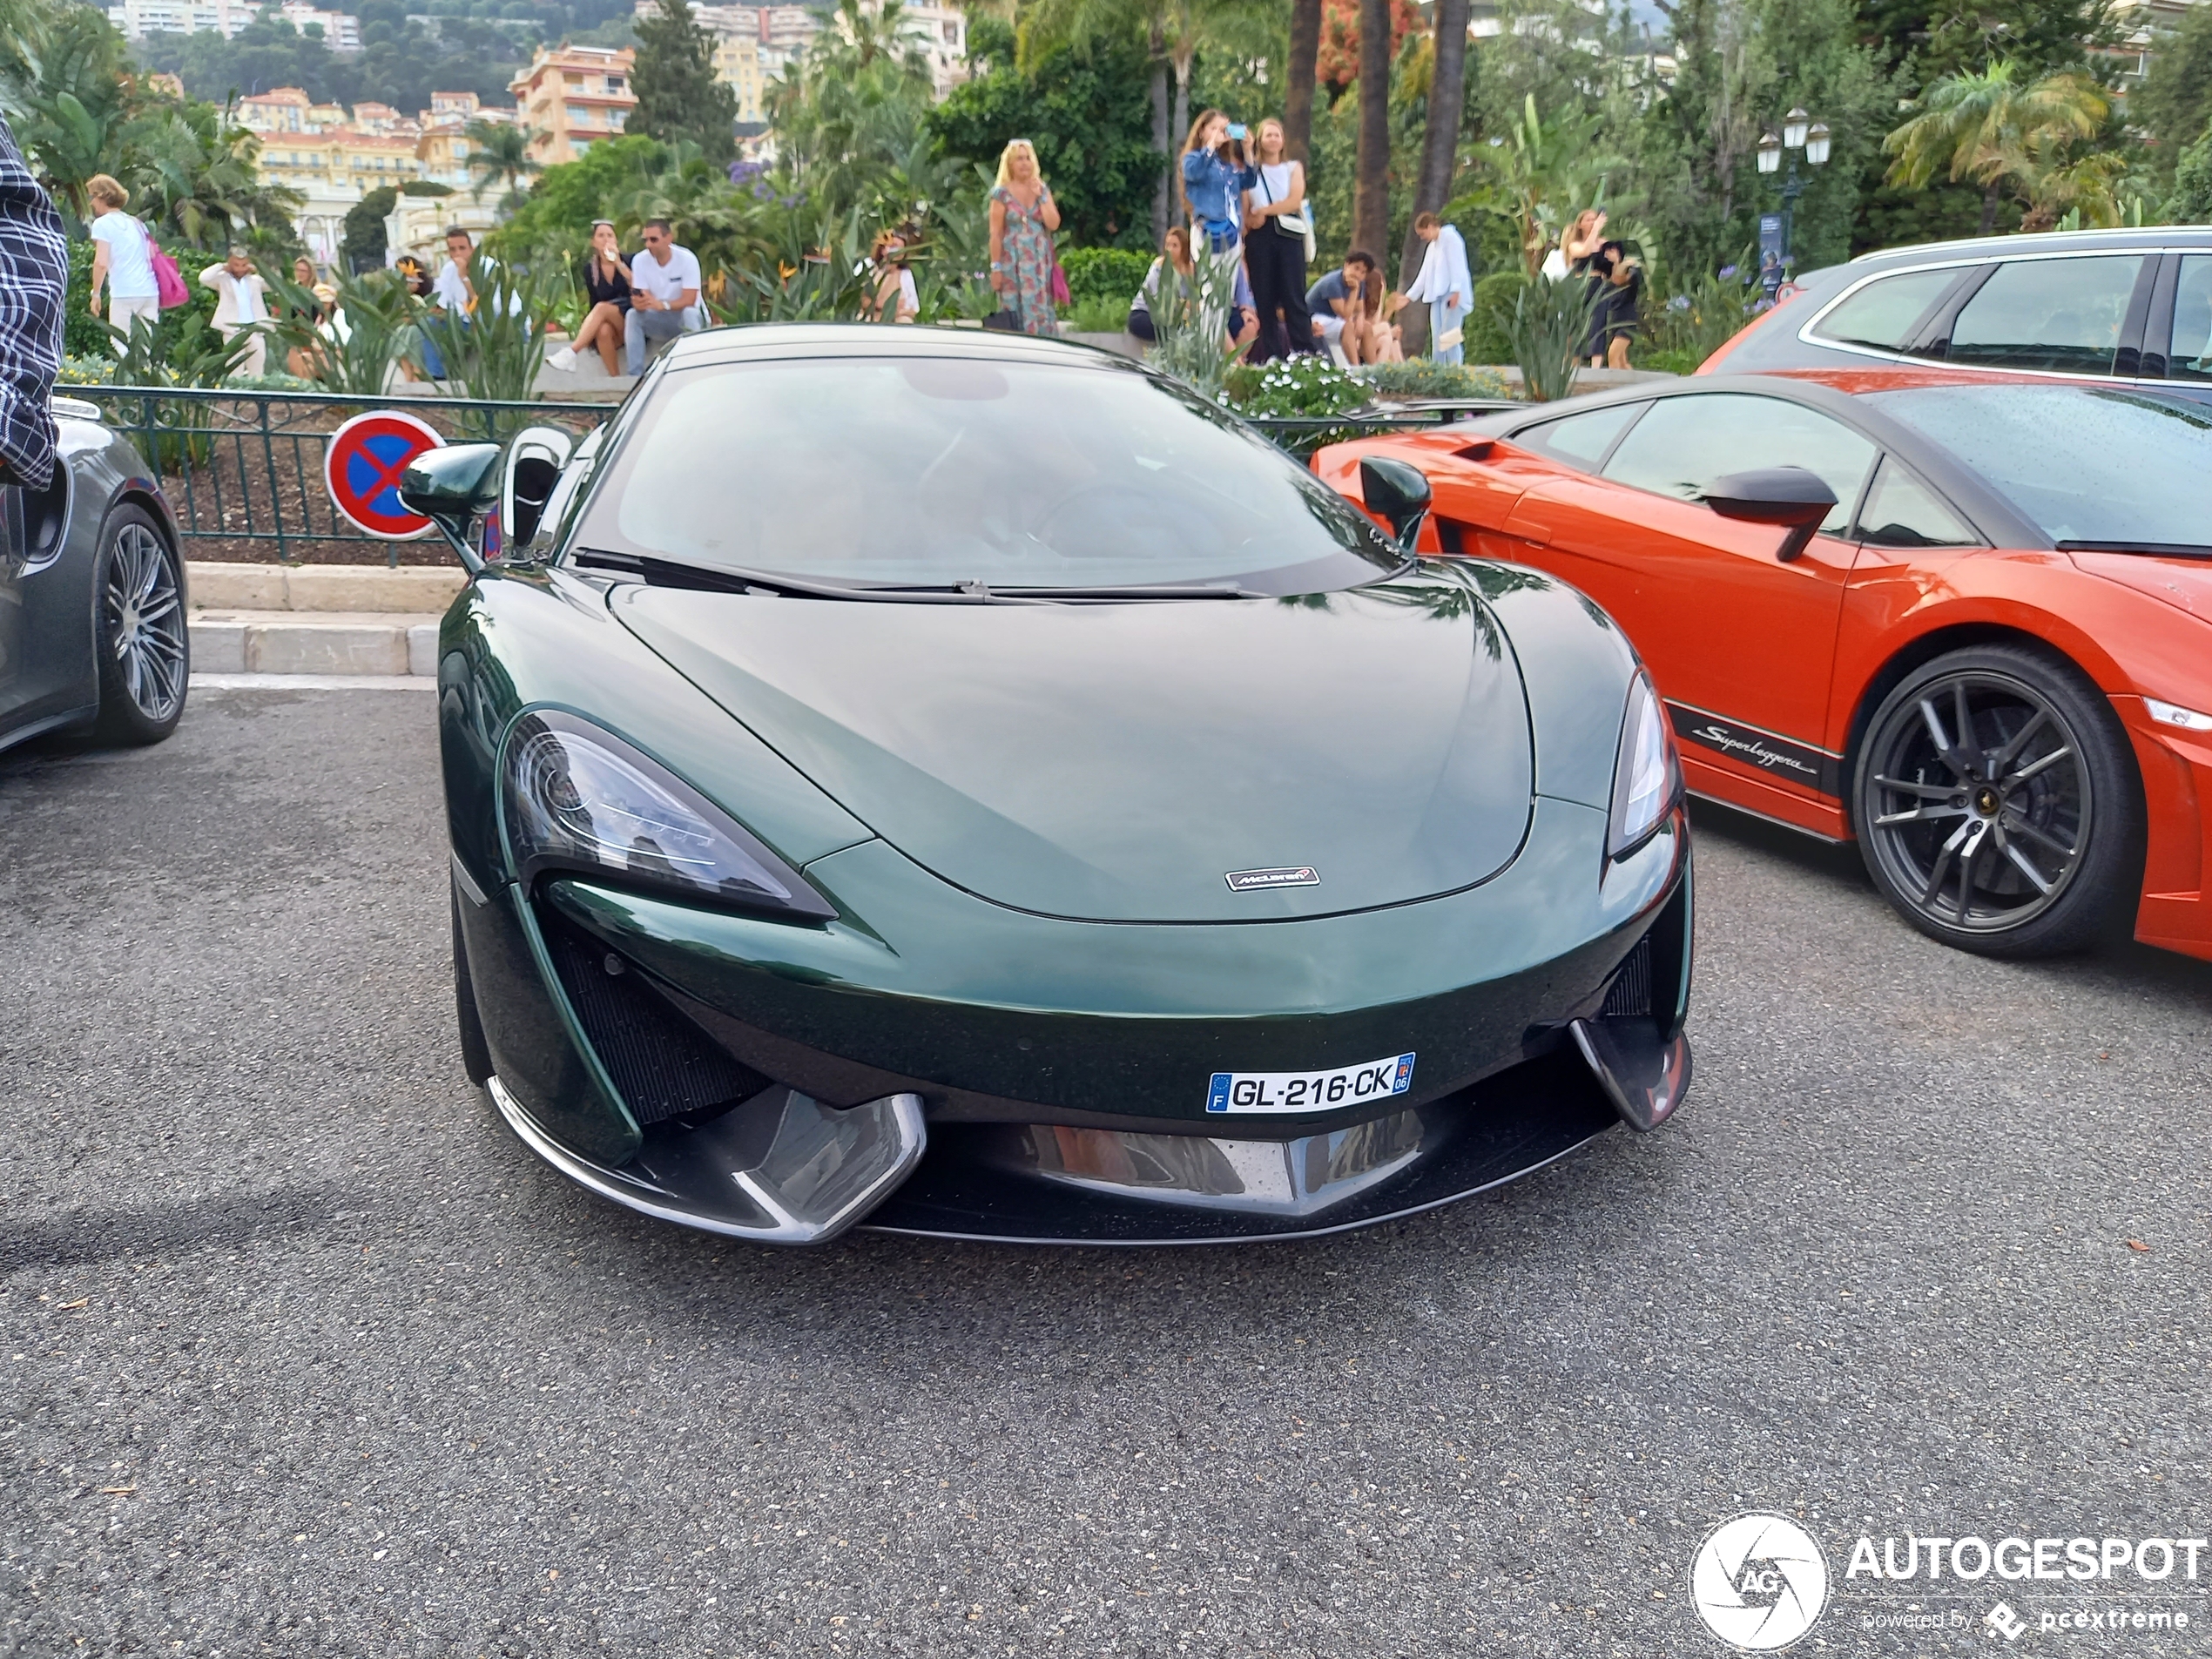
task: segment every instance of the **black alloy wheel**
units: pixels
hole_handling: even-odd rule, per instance
[[[189,644],[179,563],[152,516],[138,507],[125,504],[114,509],[104,528],[96,589],[100,736],[110,741],[143,745],[161,740],[172,733],[181,717],[188,688]]]
[[[1923,933],[1960,948],[1995,956],[2037,956],[2083,948],[2133,917],[2143,838],[2140,784],[2125,734],[2105,697],[2065,659],[2033,648],[2001,645],[1959,650],[1923,665],[1888,694],[1871,721],[1857,764],[1853,814],[1865,861],[1878,887]]]

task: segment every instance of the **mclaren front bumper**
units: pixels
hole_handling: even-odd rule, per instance
[[[1638,853],[1608,862],[1602,813],[1540,798],[1529,841],[1509,868],[1478,888],[1389,910],[1253,926],[1154,927],[1066,922],[1007,910],[940,883],[878,841],[829,855],[805,871],[849,920],[812,928],[701,909],[565,876],[523,889],[477,879],[455,860],[464,1008],[480,1017],[498,1110],[537,1153],[590,1189],[643,1213],[766,1243],[818,1243],[853,1224],[941,1236],[1095,1244],[1211,1242],[1333,1232],[1433,1207],[1541,1168],[1621,1120],[1649,1130],[1672,1113],[1689,1082],[1686,1012],[1692,911],[1686,826],[1680,812]],[[1209,1115],[1206,1081],[1213,1072],[1321,1069],[1400,1051],[1420,1056],[1406,1091],[1325,1114]]]

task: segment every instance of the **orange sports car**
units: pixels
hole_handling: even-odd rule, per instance
[[[1422,550],[1533,566],[1580,590],[1618,622],[1644,659],[1669,708],[1693,791],[1829,840],[1858,840],[1871,878],[1912,924],[1946,943],[1994,955],[2038,955],[2080,947],[2128,922],[2143,942],[2211,960],[2212,770],[2212,408],[2157,390],[2039,376],[1905,368],[1705,376],[1534,407],[1451,427],[1332,446],[1313,461],[1324,480],[1359,501],[1360,458],[1387,455],[1418,467],[1433,492]]]

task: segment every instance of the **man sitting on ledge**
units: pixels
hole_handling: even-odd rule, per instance
[[[673,242],[670,225],[666,219],[652,219],[643,226],[644,252],[631,262],[631,303],[625,326],[626,368],[632,377],[644,373],[648,340],[666,340],[704,327],[699,304],[700,271],[695,254]]]

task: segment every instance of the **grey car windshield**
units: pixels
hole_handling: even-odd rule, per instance
[[[1865,401],[1928,436],[1979,474],[2054,541],[2152,546],[2198,545],[2212,540],[2212,409],[2176,398],[2131,390],[2066,385],[1993,384],[1916,388],[1868,395]]]
[[[889,355],[777,361],[673,372],[653,394],[578,524],[571,547],[843,584],[1062,589],[1221,583],[1276,594],[1355,585],[1401,562],[1366,519],[1286,455],[1202,403],[1129,368]]]

